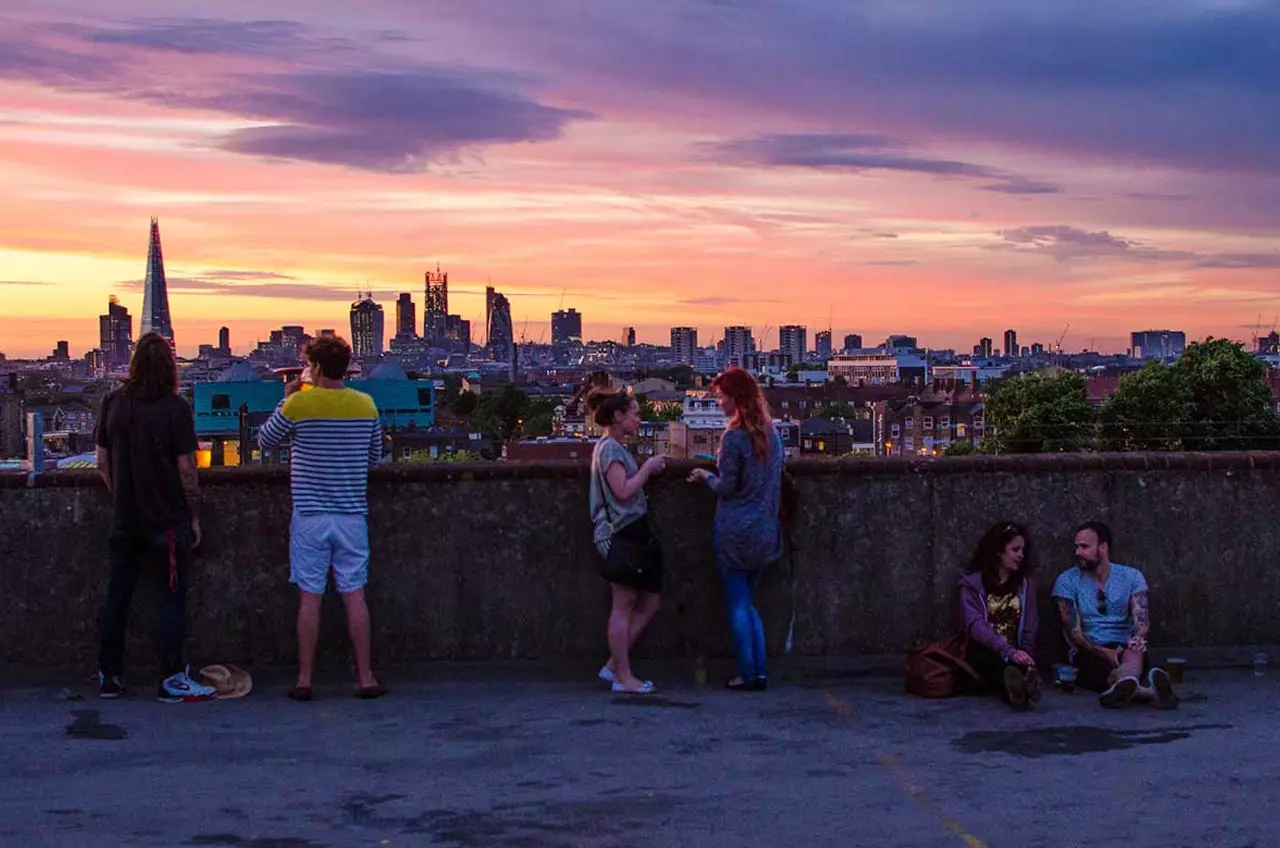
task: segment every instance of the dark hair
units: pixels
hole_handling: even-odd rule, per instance
[[[178,382],[175,356],[170,342],[158,333],[151,332],[144,335],[139,339],[130,365],[129,376],[125,384],[127,392],[138,400],[154,400],[176,392]]]
[[[968,573],[982,573],[985,588],[990,592],[998,588],[997,582],[1001,556],[1008,544],[1020,536],[1024,541],[1024,555],[1021,567],[1009,576],[1009,580],[1003,588],[1009,592],[1017,592],[1021,587],[1023,580],[1034,571],[1035,564],[1033,554],[1031,537],[1024,527],[1014,522],[1001,522],[990,527],[980,540],[967,568]]]
[[[345,339],[337,336],[323,336],[310,342],[305,351],[307,358],[318,366],[323,376],[332,380],[341,380],[345,378],[352,355],[351,347]]]
[[[750,437],[756,456],[763,461],[769,458],[773,425],[768,406],[757,382],[753,376],[742,368],[732,367],[723,372],[712,381],[712,390],[716,389],[733,400],[736,410],[730,426],[744,431]]]
[[[1105,544],[1110,548],[1112,541],[1112,532],[1110,527],[1106,524],[1100,521],[1087,521],[1079,526],[1074,533],[1077,534],[1086,530],[1093,531],[1097,538],[1099,544]]]
[[[619,412],[625,414],[635,399],[629,390],[623,390],[604,387],[595,387],[589,393],[586,400],[587,409],[593,415],[593,420],[598,426],[607,428],[613,425],[615,414]]]

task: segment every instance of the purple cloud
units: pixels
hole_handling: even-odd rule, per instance
[[[857,172],[877,170],[898,171],[953,177],[1000,179],[1001,183],[982,188],[1016,194],[1057,192],[1058,187],[1025,179],[992,167],[951,159],[928,157],[910,154],[902,140],[875,134],[797,134],[773,134],[706,144],[702,146],[705,158],[730,164],[806,168]]]
[[[32,79],[55,88],[106,93],[170,107],[214,110],[268,124],[230,133],[218,143],[225,150],[255,156],[343,165],[359,169],[388,172],[414,171],[468,147],[558,139],[568,123],[593,117],[585,111],[546,106],[520,91],[529,81],[511,73],[482,71],[454,65],[433,65],[388,58],[353,40],[316,38],[302,25],[280,22],[221,22],[194,19],[124,29],[58,25],[19,41],[0,41],[0,77]],[[151,51],[229,56],[234,66],[197,86],[172,86],[156,79],[152,70],[145,77],[131,65],[132,53]],[[235,68],[233,58],[247,55],[288,61],[295,70],[281,72]],[[64,50],[49,43],[57,39],[78,41],[81,45],[109,51],[110,56]],[[335,49],[359,51],[360,65],[335,65],[331,55]]]

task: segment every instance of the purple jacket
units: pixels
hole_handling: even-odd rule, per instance
[[[971,639],[1007,659],[1017,650],[1022,650],[1034,656],[1038,621],[1035,587],[1032,577],[1028,577],[1023,581],[1020,591],[1021,613],[1018,630],[1017,645],[1009,645],[990,625],[987,614],[986,592],[981,573],[963,575],[959,581],[960,630]]]

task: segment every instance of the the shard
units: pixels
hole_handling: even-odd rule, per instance
[[[153,331],[167,339],[172,346],[174,339],[158,223],[158,219],[153,217],[151,221],[150,238],[144,287],[144,301],[141,319],[141,336]]]

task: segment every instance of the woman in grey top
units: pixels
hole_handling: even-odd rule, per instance
[[[712,384],[722,410],[730,420],[721,443],[717,474],[696,468],[688,480],[705,482],[719,497],[714,522],[713,545],[724,588],[727,609],[740,673],[726,684],[729,689],[755,691],[767,689],[765,630],[754,604],[754,595],[765,567],[781,558],[784,549],[780,516],[782,475],[784,462],[783,447],[760,388],[752,376],[738,367],[724,371]]]
[[[630,666],[629,651],[659,608],[662,585],[661,559],[649,525],[647,503],[643,488],[649,478],[665,469],[665,456],[652,456],[640,467],[622,441],[636,435],[640,422],[638,404],[629,392],[601,388],[592,391],[587,400],[588,409],[597,425],[605,429],[593,452],[589,496],[595,543],[611,585],[612,607],[608,625],[609,660],[599,672],[600,677],[610,683],[614,692],[647,694],[655,690],[654,683],[636,678]],[[628,548],[646,551],[646,561],[643,572],[623,576],[609,566],[609,558],[618,538],[624,539]]]

